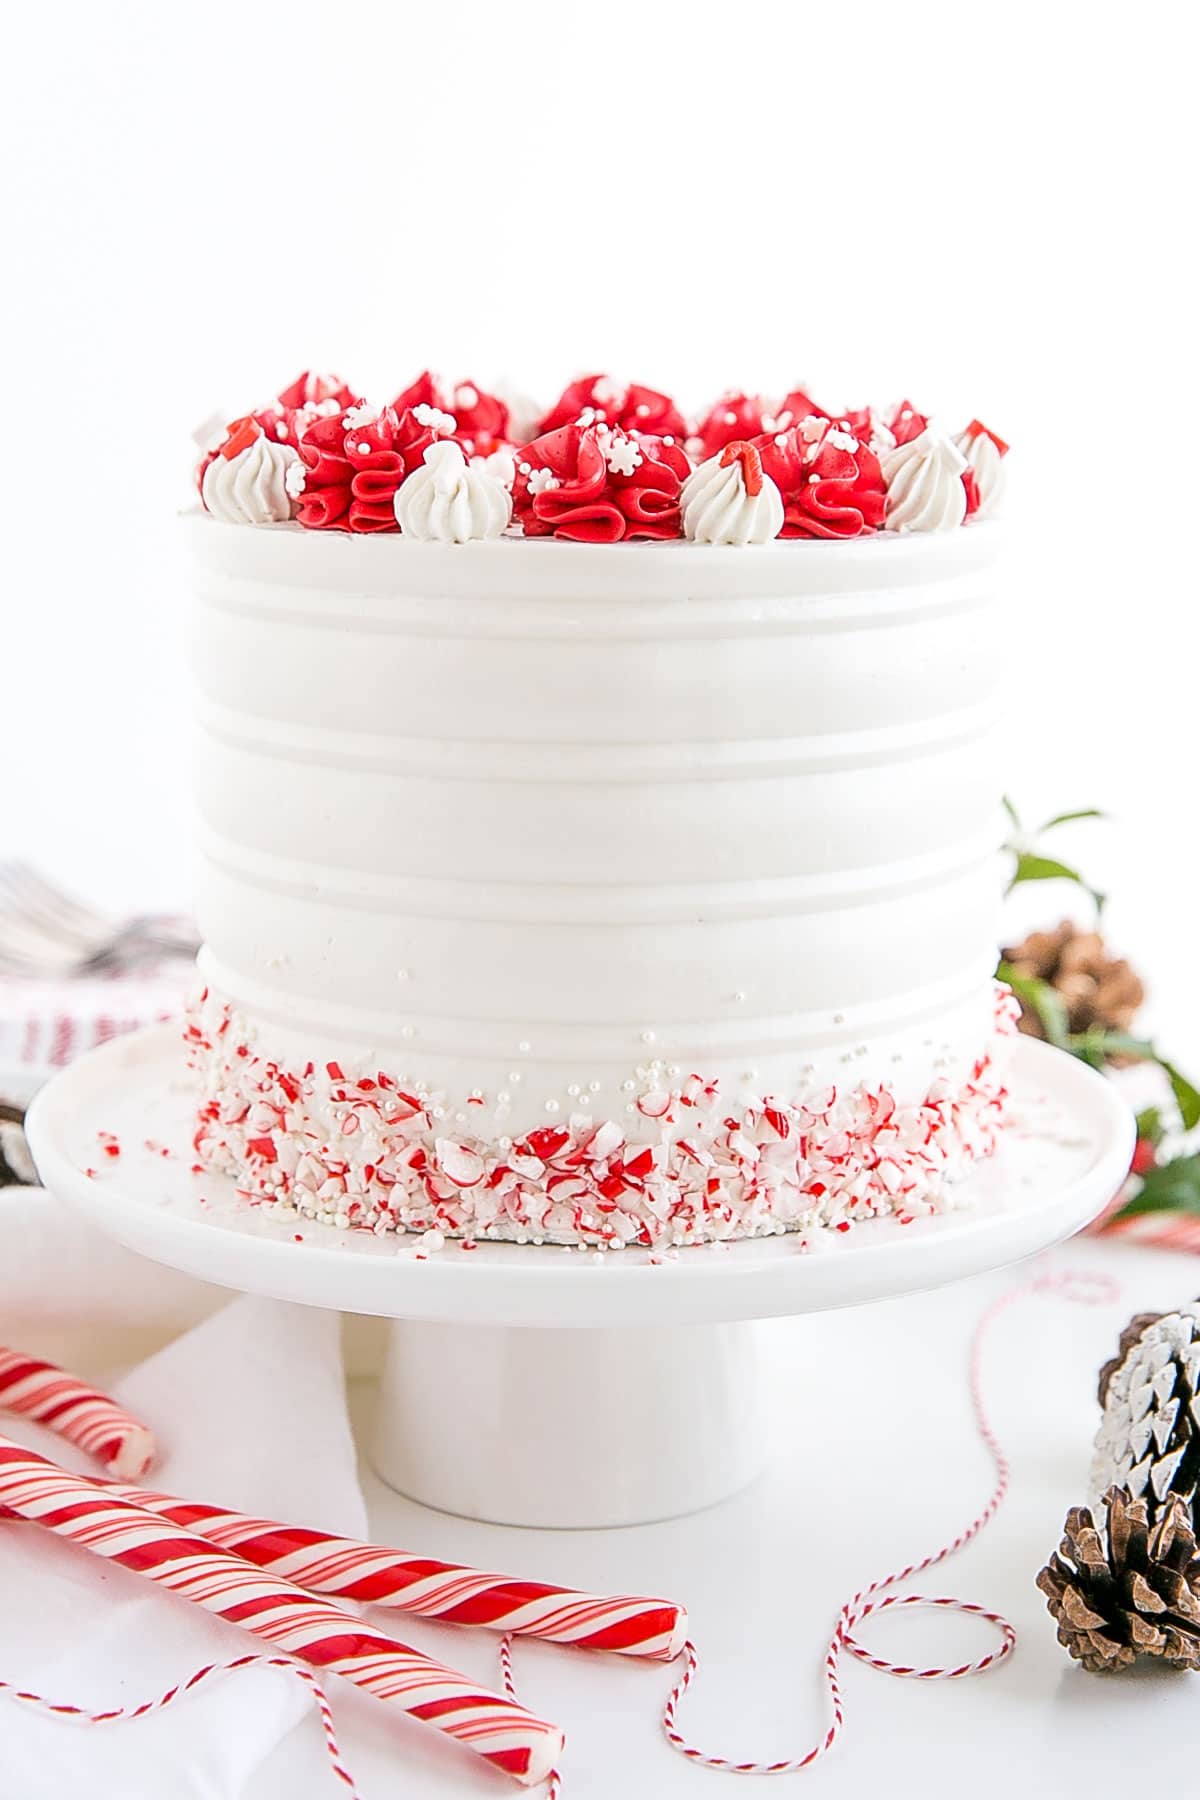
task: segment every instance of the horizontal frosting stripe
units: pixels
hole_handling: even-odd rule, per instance
[[[697,883],[629,882],[562,884],[502,882],[490,875],[486,886],[476,880],[406,875],[394,877],[272,855],[229,839],[202,820],[197,834],[200,853],[229,876],[256,888],[357,911],[386,911],[410,918],[480,920],[518,924],[652,924],[693,921],[701,914],[705,921],[782,917],[875,904],[935,886],[997,858],[1005,831],[998,817],[986,829],[937,852],[893,863],[805,876]]]
[[[890,627],[954,611],[981,611],[991,604],[991,595],[972,579],[921,589],[900,588],[749,599],[742,595],[723,597],[639,597],[623,584],[620,596],[552,596],[540,601],[524,595],[511,596],[364,595],[332,589],[309,592],[290,586],[272,589],[252,580],[240,581],[196,571],[195,592],[201,604],[247,618],[269,620],[273,630],[290,623],[371,637],[392,634],[450,640],[622,641],[672,644],[682,639],[713,641],[850,633],[875,626]],[[440,549],[439,554],[459,554],[471,545]],[[606,553],[624,554],[624,546],[615,546]],[[582,616],[580,603],[596,609]]]
[[[616,594],[670,598],[730,600],[735,588],[743,615],[760,599],[817,596],[916,587],[924,604],[932,600],[938,585],[985,567],[995,556],[997,525],[973,522],[956,533],[873,536],[834,542],[778,542],[736,549],[677,541],[596,546],[543,539],[535,543],[514,539],[451,546],[411,543],[396,535],[312,533],[290,524],[260,527],[248,543],[245,532],[197,511],[185,517],[197,566],[263,586],[393,598],[418,593],[441,600],[486,592],[488,602],[521,599],[610,607]]]
[[[786,739],[721,738],[673,743],[627,743],[410,737],[350,730],[338,731],[249,715],[198,695],[195,714],[200,730],[229,746],[252,755],[285,758],[296,763],[462,780],[558,783],[580,782],[649,784],[666,781],[758,779],[837,769],[868,768],[903,755],[913,759],[969,744],[995,729],[1004,704],[998,699],[903,725]]]
[[[225,966],[207,944],[199,957],[199,971],[213,990],[228,996],[249,1015],[293,1035],[402,1046],[405,1058],[518,1061],[532,1068],[552,1062],[622,1065],[654,1053],[646,1044],[645,1019],[639,1016],[619,1025],[574,1019],[569,1024],[525,1016],[509,1020],[453,1019],[410,1011],[411,1037],[406,1035],[395,1008],[377,1012],[329,1004],[278,989],[257,977],[245,977]],[[940,980],[843,1010],[704,1020],[656,1020],[653,1040],[660,1053],[679,1058],[706,1056],[732,1063],[785,1051],[799,1057],[810,1050],[873,1039],[897,1029],[914,1028],[976,998],[991,985],[995,955],[987,955]]]

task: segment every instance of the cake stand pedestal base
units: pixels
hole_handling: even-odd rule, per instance
[[[553,1528],[618,1526],[667,1518],[706,1507],[743,1488],[767,1460],[767,1435],[758,1396],[755,1326],[746,1323],[570,1331],[401,1321],[391,1327],[371,1459],[381,1478],[408,1497],[441,1510],[497,1523]]]
[[[155,1027],[105,1045],[64,1070],[38,1095],[26,1124],[44,1184],[102,1229],[138,1253],[232,1289],[394,1320],[374,1459],[385,1479],[420,1502],[494,1522],[571,1528],[644,1522],[703,1508],[745,1485],[763,1460],[750,1320],[810,1313],[925,1289],[1007,1264],[1070,1236],[1103,1210],[1128,1171],[1135,1136],[1133,1114],[1111,1085],[1076,1060],[1041,1043],[1019,1039],[1012,1069],[1013,1122],[998,1151],[955,1189],[959,1209],[906,1227],[886,1220],[822,1238],[807,1255],[792,1236],[690,1248],[656,1258],[632,1249],[600,1255],[487,1242],[420,1255],[409,1240],[330,1228],[255,1207],[238,1196],[232,1181],[192,1169],[196,1089],[175,1027]],[[99,1133],[111,1133],[120,1155],[102,1155]]]

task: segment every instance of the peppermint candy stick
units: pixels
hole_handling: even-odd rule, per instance
[[[472,1569],[303,1528],[246,1516],[217,1507],[114,1483],[107,1490],[205,1538],[208,1542],[311,1591],[396,1608],[443,1622],[535,1637],[562,1644],[670,1662],[678,1654],[687,1637],[687,1613],[671,1602],[630,1596],[603,1597]]]
[[[0,1436],[0,1508],[40,1525],[165,1587],[313,1666],[331,1670],[380,1698],[398,1701],[404,1711],[454,1738],[525,1785],[536,1785],[551,1774],[564,1742],[560,1729],[418,1652],[364,1625],[358,1618],[200,1538],[173,1527],[153,1513],[120,1497],[107,1485],[66,1471]]]
[[[113,1400],[50,1363],[0,1347],[0,1409],[30,1416],[107,1467],[116,1478],[132,1482],[140,1478],[149,1468],[157,1451],[152,1433]]]

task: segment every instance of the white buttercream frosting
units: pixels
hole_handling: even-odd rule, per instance
[[[974,517],[982,518],[996,513],[1002,498],[1006,479],[1002,455],[993,438],[985,430],[972,433],[969,428],[957,436],[956,445],[974,472],[980,501]]]
[[[293,515],[292,490],[288,482],[289,470],[300,461],[294,447],[260,435],[231,459],[218,454],[205,470],[202,486],[203,505],[216,517],[230,523],[260,525],[288,521]]]
[[[402,535],[428,542],[458,543],[500,537],[510,522],[512,500],[502,481],[488,469],[468,464],[459,444],[442,440],[426,449],[422,467],[408,476],[396,493],[394,507]]]
[[[763,544],[777,537],[784,523],[784,505],[777,485],[766,474],[761,474],[757,493],[749,493],[741,458],[722,452],[701,464],[684,483],[681,497],[683,536],[697,542],[718,545]]]
[[[885,453],[880,462],[887,490],[885,529],[899,533],[951,530],[962,524],[966,511],[966,491],[961,477],[967,466],[966,458],[947,436],[929,427],[910,442]]]

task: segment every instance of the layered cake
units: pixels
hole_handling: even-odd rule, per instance
[[[449,1237],[664,1251],[705,1241],[793,1231],[802,1245],[885,1215],[907,1224],[955,1204],[958,1178],[994,1148],[1005,1117],[1004,1058],[1011,1003],[993,982],[1001,874],[995,635],[989,616],[1004,443],[978,422],[946,435],[912,406],[831,414],[798,390],[773,403],[733,394],[692,420],[659,391],[588,376],[523,428],[499,397],[425,376],[380,409],[331,378],[309,376],[215,435],[198,472],[202,505],[189,520],[196,588],[199,989],[186,1026],[197,1090],[197,1166],[229,1174],[252,1201],[338,1226]]]

